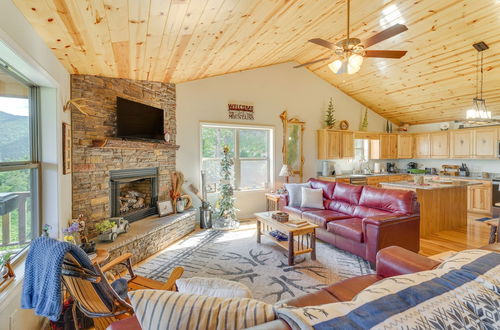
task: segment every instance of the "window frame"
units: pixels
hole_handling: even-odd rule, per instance
[[[203,170],[203,162],[206,160],[220,160],[222,159],[217,157],[211,158],[203,156],[203,136],[202,132],[204,127],[221,128],[234,129],[234,170],[234,191],[264,191],[274,186],[274,126],[262,125],[241,124],[206,122],[200,122],[199,134],[200,170]],[[242,130],[263,130],[267,131],[267,157],[240,157],[240,139],[239,132]],[[245,161],[262,160],[267,160],[267,180],[264,185],[264,187],[252,189],[244,189],[240,188],[241,180],[241,160]],[[219,193],[219,188],[216,191],[211,193]]]
[[[26,161],[0,162],[0,172],[11,172],[19,170],[31,170],[36,169],[36,171],[30,173],[30,187],[32,187],[31,206],[31,212],[32,224],[36,224],[36,229],[33,233],[33,238],[38,237],[41,233],[41,227],[42,223],[41,214],[41,165],[40,161],[41,153],[40,118],[39,101],[40,93],[40,88],[16,70],[0,59],[0,71],[7,74],[29,88],[29,131],[30,153],[31,159]],[[30,244],[28,244],[22,250],[12,257],[11,263],[14,264],[22,260]]]

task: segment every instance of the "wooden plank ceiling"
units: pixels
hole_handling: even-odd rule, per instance
[[[329,50],[307,42],[308,39],[318,37],[333,41],[345,38],[345,0],[13,0],[70,73],[88,74],[179,83],[192,80],[291,61],[302,63],[329,55]],[[408,50],[408,54],[401,60],[365,59],[361,71],[351,76],[333,74],[324,62],[308,66],[309,70],[385,117],[397,123],[429,123],[463,118],[465,110],[469,108],[475,91],[475,63],[476,53],[471,44],[483,40],[491,47],[485,54],[485,97],[490,108],[496,115],[500,115],[500,68],[500,0],[351,0],[351,35],[362,40],[396,23],[408,25],[408,31],[369,48]]]

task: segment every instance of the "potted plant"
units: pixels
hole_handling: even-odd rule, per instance
[[[11,253],[7,253],[1,256],[0,257],[0,278],[6,278],[9,274],[11,271],[10,265],[9,267],[10,261]]]
[[[98,237],[101,241],[114,241],[116,238],[118,234],[117,233],[117,226],[115,222],[113,221],[108,220],[104,220],[102,221],[97,223],[95,227],[100,234]]]

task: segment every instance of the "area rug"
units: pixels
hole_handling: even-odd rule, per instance
[[[240,282],[248,286],[252,291],[254,298],[270,303],[294,297],[306,293],[311,293],[327,285],[351,277],[373,273],[368,262],[347,252],[340,250],[320,241],[317,242],[317,260],[313,262],[308,254],[296,257],[296,262],[294,266],[288,266],[287,251],[275,244],[270,238],[263,236],[261,245],[256,242],[256,235],[255,224],[251,224],[232,231],[204,230],[196,232],[166,249],[158,255],[143,264],[135,270],[139,274],[157,280],[164,281],[175,267],[180,266],[186,268],[183,277],[215,277]]]

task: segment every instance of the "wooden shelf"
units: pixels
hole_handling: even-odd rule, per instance
[[[170,149],[179,150],[180,146],[161,141],[155,142],[150,141],[128,140],[120,138],[111,137],[104,139],[92,140],[92,148],[102,148],[125,149],[165,149]]]
[[[298,255],[312,252],[312,248],[305,247],[305,243],[302,247],[298,241],[294,239],[294,255]],[[283,248],[288,251],[289,242],[287,241],[281,241],[271,235],[267,232],[262,232],[262,234],[271,239],[276,243]]]

